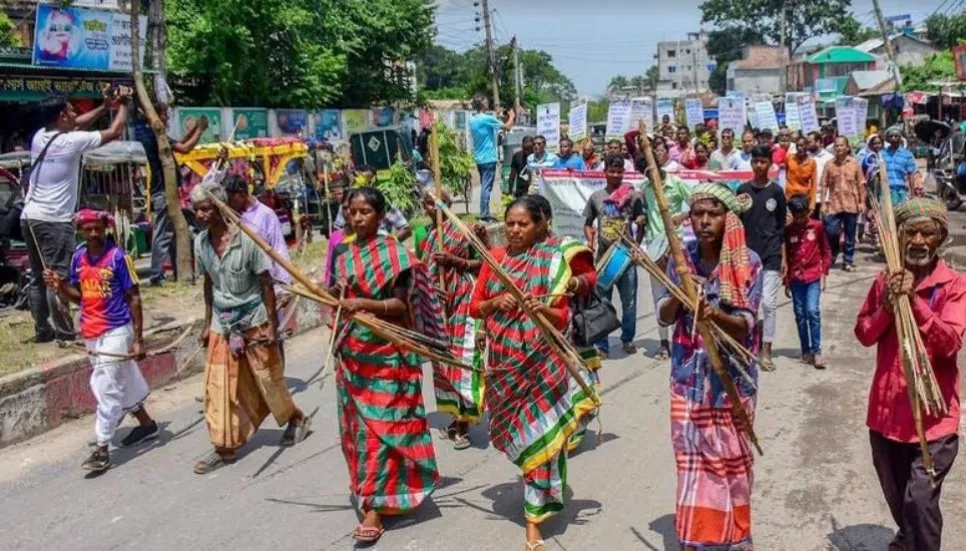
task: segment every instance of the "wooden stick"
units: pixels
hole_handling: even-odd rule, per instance
[[[488,264],[494,273],[518,302],[523,312],[533,320],[553,351],[560,355],[568,371],[588,397],[599,407],[602,403],[600,396],[584,379],[581,374],[581,369],[587,370],[581,357],[573,347],[569,340],[564,336],[541,314],[529,308],[526,304],[524,293],[519,289],[471,229],[466,226],[438,197],[434,197],[438,210],[444,213],[454,225],[478,251],[482,260]]]
[[[342,304],[345,294],[345,286],[340,289],[339,305],[337,308],[330,335],[327,353],[320,376],[326,372],[327,372],[334,352],[334,347],[342,312]],[[324,385],[324,381],[320,381],[320,390]]]
[[[696,286],[689,268],[671,216],[667,199],[664,193],[663,181],[652,151],[650,142],[646,137],[644,124],[640,123],[641,135],[645,137],[641,141],[642,151],[648,163],[649,177],[665,228],[672,257],[682,282],[681,288],[696,305],[698,299]],[[735,383],[728,372],[718,349],[709,323],[702,321],[698,325],[708,357],[717,376],[722,383],[731,403],[734,416],[738,419],[749,440],[759,454],[763,456],[763,452],[749,417],[743,406]]]
[[[439,145],[438,126],[434,124],[429,139],[429,152],[434,180],[434,193],[436,197],[441,197],[440,190],[442,177],[441,172]],[[443,213],[436,209],[435,222],[437,236],[436,247],[436,252],[444,252]],[[447,289],[445,274],[445,269],[437,264],[439,284],[441,288]]]

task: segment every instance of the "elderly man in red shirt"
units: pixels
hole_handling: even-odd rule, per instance
[[[906,269],[890,276],[884,273],[877,277],[859,313],[855,329],[858,340],[865,346],[877,345],[876,368],[871,387],[867,419],[874,463],[884,495],[899,529],[889,551],[931,551],[941,549],[942,517],[939,504],[942,481],[948,473],[957,454],[960,411],[959,376],[956,360],[966,323],[966,278],[949,268],[937,255],[937,250],[948,234],[947,211],[941,203],[932,199],[916,198],[899,205],[895,211]],[[948,413],[935,415],[922,414],[929,451],[935,464],[935,484],[924,468],[912,409],[903,372],[893,312],[893,301],[902,294],[910,297],[913,313],[943,397],[948,407]]]

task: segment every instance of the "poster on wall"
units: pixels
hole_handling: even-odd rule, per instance
[[[575,103],[571,104],[570,110],[568,116],[568,135],[570,139],[576,142],[582,140],[588,136],[587,127],[587,103],[586,99],[582,99]]]
[[[275,111],[275,121],[280,134],[288,136],[303,136],[307,133],[308,123],[308,112],[305,110],[291,109],[279,109]]]
[[[268,114],[267,109],[251,108],[252,109],[238,108],[232,109],[232,123],[234,131],[234,141],[258,138],[264,138],[269,136]]]
[[[205,132],[202,135],[200,143],[208,143],[220,141],[225,136],[222,132],[222,110],[219,108],[177,108],[177,114],[178,128],[181,137],[187,136],[190,131],[201,118],[207,117],[209,125]]]
[[[370,110],[370,127],[383,128],[388,127],[393,125],[395,121],[395,109],[392,107],[375,107]]]
[[[351,109],[342,111],[343,124],[342,128],[346,136],[365,131],[369,125],[369,111],[364,109]]]
[[[72,7],[62,7],[38,3],[36,14],[32,61],[33,65],[60,68],[130,72],[132,68],[131,49],[132,36],[129,17],[125,13]],[[142,63],[147,39],[147,18],[142,16],[139,20],[139,26],[141,45],[140,52]]]
[[[662,98],[656,100],[656,119],[658,124],[664,124],[665,115],[672,124],[675,120],[674,111],[674,100],[666,98]]]
[[[340,110],[327,109],[313,112],[314,132],[315,139],[323,140],[331,144],[335,144],[343,141],[343,136],[341,123]]]
[[[547,151],[555,152],[559,150],[560,130],[560,103],[550,103],[537,106],[537,117],[536,134],[543,135],[546,139],[546,147]]]

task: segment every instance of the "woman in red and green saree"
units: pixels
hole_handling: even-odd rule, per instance
[[[539,240],[560,249],[570,271],[570,276],[567,283],[566,292],[575,299],[587,297],[596,288],[597,276],[593,252],[582,242],[570,237],[557,235],[551,230],[552,222],[552,207],[545,197],[533,194],[532,198],[540,208],[544,220],[538,229]],[[598,393],[602,388],[599,372],[602,363],[596,346],[581,347],[572,341],[580,354],[588,371],[588,376]],[[569,441],[568,450],[571,454],[579,448],[585,436],[588,425],[596,414],[592,413],[583,418],[580,425]]]
[[[454,449],[461,450],[469,448],[471,444],[468,434],[468,425],[478,423],[483,413],[483,372],[482,347],[477,346],[477,334],[481,321],[469,315],[471,297],[481,263],[469,242],[449,220],[444,220],[442,224],[443,233],[442,250],[437,250],[440,245],[436,226],[431,228],[425,241],[421,242],[422,258],[427,260],[429,271],[437,287],[443,285],[441,292],[447,333],[454,357],[473,369],[465,369],[437,363],[433,365],[435,398],[438,410],[452,415],[455,421],[445,430],[445,436],[454,441]],[[426,196],[423,205],[426,213],[432,220],[436,221],[436,206],[432,197]],[[443,192],[442,200],[451,205],[449,197]]]
[[[351,490],[356,496],[364,518],[353,536],[360,542],[375,542],[383,533],[382,516],[406,513],[418,507],[434,490],[438,480],[435,452],[425,414],[421,383],[421,361],[417,356],[378,336],[359,324],[348,322],[337,328],[336,350],[339,360],[336,378],[342,449],[348,464]],[[395,237],[378,234],[379,223],[387,208],[385,198],[376,188],[362,187],[349,191],[347,216],[356,237],[337,258],[335,264],[335,285],[344,289],[345,297],[341,302],[344,321],[357,312],[364,312],[439,340],[445,340],[441,307],[427,270]]]
[[[474,292],[469,315],[483,319],[489,343],[485,390],[485,401],[490,417],[489,432],[491,443],[522,470],[524,481],[524,510],[528,551],[546,551],[538,525],[563,509],[566,483],[566,448],[570,437],[578,428],[582,419],[593,409],[593,402],[570,377],[561,357],[546,342],[540,330],[488,265],[483,265]],[[540,225],[545,220],[538,205],[530,196],[515,201],[506,211],[505,226],[508,245],[505,251],[497,249],[492,253],[515,285],[525,293],[528,308],[538,311],[558,329],[565,330],[570,321],[569,303],[564,295],[571,274],[559,248],[540,241]]]

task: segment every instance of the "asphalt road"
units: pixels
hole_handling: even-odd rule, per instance
[[[320,391],[319,375],[328,333],[319,329],[290,342],[288,376],[298,405],[314,415],[314,433],[303,444],[285,451],[276,446],[282,431],[269,419],[235,464],[204,477],[192,474],[192,464],[209,450],[208,436],[196,397],[203,391],[200,376],[155,392],[148,407],[164,427],[161,439],[141,449],[114,451],[115,468],[92,480],[79,468],[92,435],[92,419],[79,419],[31,441],[0,451],[0,549],[58,551],[125,549],[156,550],[181,549],[350,549],[357,517],[347,491],[348,475],[339,446],[332,377]],[[873,471],[864,419],[874,351],[860,348],[851,333],[855,315],[877,267],[863,251],[856,274],[833,271],[823,305],[828,370],[822,373],[797,363],[798,344],[790,306],[785,300],[780,311],[777,372],[762,376],[756,427],[766,454],[756,460],[753,501],[755,542],[758,550],[882,550],[894,532]],[[543,526],[553,549],[677,549],[673,525],[675,474],[669,438],[668,365],[638,355],[609,360],[601,372],[606,389],[599,444],[591,436],[569,464],[569,502],[563,513]],[[459,452],[436,439],[442,482],[431,500],[414,514],[391,521],[377,550],[478,550],[523,548],[522,488],[517,469],[487,443],[485,430],[477,426],[472,435],[475,447]],[[963,549],[966,523],[958,522],[966,512],[966,469],[956,464],[945,486],[946,549]],[[638,345],[653,351],[657,338],[645,276],[641,277]],[[445,416],[433,413],[429,420],[436,429],[448,424]],[[426,384],[427,408],[434,410],[430,386]]]

